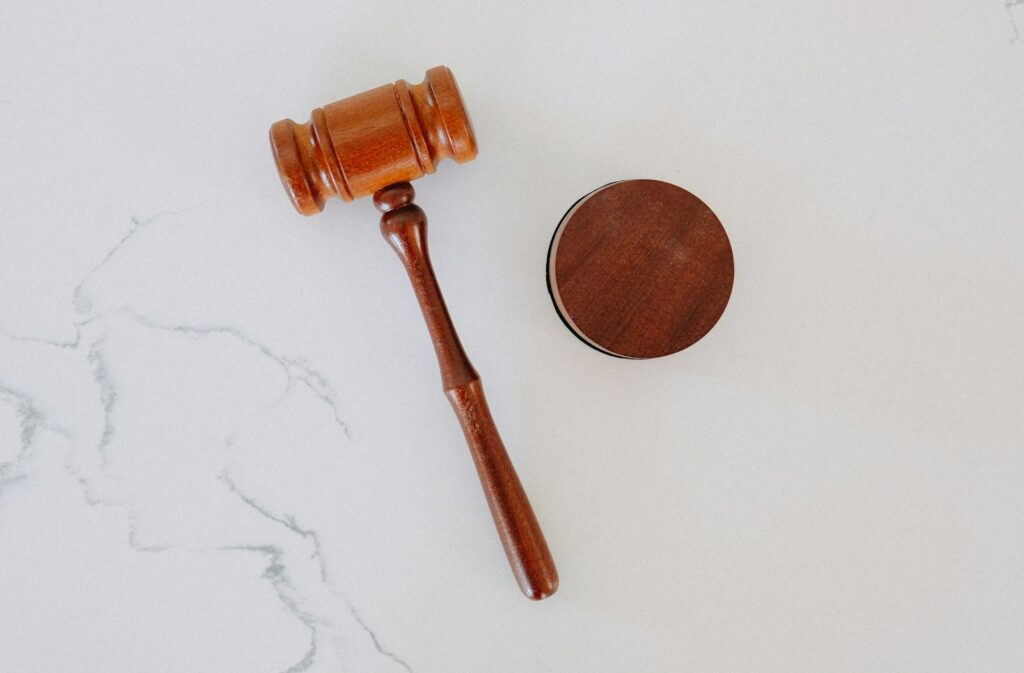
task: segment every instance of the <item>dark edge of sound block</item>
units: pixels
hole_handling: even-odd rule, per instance
[[[551,252],[553,248],[554,240],[570,212],[580,203],[595,193],[609,186],[622,182],[627,180],[615,180],[602,185],[586,193],[570,205],[558,222],[551,236],[545,259],[545,276],[548,293],[556,313],[561,321],[574,337],[588,347],[602,354],[627,361],[633,359],[600,348],[589,341],[576,331],[560,310],[553,294],[551,274]]]

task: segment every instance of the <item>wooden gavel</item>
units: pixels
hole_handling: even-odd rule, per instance
[[[515,578],[525,595],[537,601],[556,592],[559,577],[544,537],[494,423],[478,375],[464,351],[446,307],[429,258],[426,235],[427,220],[424,211],[413,203],[415,192],[409,181],[434,172],[438,162],[449,157],[462,164],[477,156],[476,140],[454,76],[445,65],[428,69],[424,82],[411,86],[403,79],[313,110],[310,121],[300,125],[287,118],[272,125],[270,135],[274,155],[283,184],[297,210],[306,216],[321,212],[326,199],[336,195],[346,202],[372,194],[375,206],[383,213],[380,223],[382,234],[403,262],[420,305],[440,366],[443,388],[459,420],[475,464],[493,518]]]

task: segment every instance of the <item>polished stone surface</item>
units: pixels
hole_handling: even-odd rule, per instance
[[[997,0],[978,2],[587,3],[315,2],[293,9],[267,1],[82,3],[5,0],[0,18],[0,671],[15,673],[483,671],[554,672],[1018,672],[1024,668],[1024,310],[1024,37],[1024,5]],[[401,266],[381,238],[371,202],[333,203],[316,219],[297,216],[278,183],[266,135],[272,121],[400,77],[415,81],[438,62],[454,68],[474,119],[481,157],[417,181],[418,201],[430,216],[433,258],[462,339],[488,386],[490,404],[559,564],[561,590],[540,604],[523,599],[510,576],[457,423],[440,391],[431,347]],[[639,362],[611,359],[580,344],[561,324],[546,293],[543,264],[553,225],[573,199],[599,183],[646,176],[687,186],[726,222],[739,270],[728,310],[708,338],[672,358]]]

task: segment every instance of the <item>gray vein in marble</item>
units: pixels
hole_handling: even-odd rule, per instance
[[[17,335],[0,328],[0,334],[10,340],[19,342],[34,343],[65,349],[73,350],[77,350],[80,340],[80,330],[76,330],[76,340],[68,342],[55,341],[37,337]]]
[[[101,260],[88,271],[74,289],[72,295],[75,308],[79,314],[86,314],[92,309],[92,303],[85,290],[87,284],[117,253],[125,245],[137,234],[146,227],[162,218],[179,214],[187,211],[162,211],[144,220],[140,219],[134,215],[130,216],[131,225],[128,230],[116,244],[108,250]]]
[[[228,488],[233,493],[247,505],[264,517],[283,526],[294,533],[310,541],[313,546],[313,552],[309,558],[318,560],[321,582],[328,583],[326,564],[322,556],[319,536],[315,531],[300,527],[294,517],[290,515],[277,516],[261,505],[252,498],[240,490],[228,471],[224,469],[219,476],[220,481],[225,484]]]
[[[279,547],[271,545],[231,547],[225,549],[238,550],[259,551],[269,556],[270,564],[263,576],[270,580],[287,610],[301,620],[311,632],[310,648],[301,660],[288,669],[285,673],[298,673],[309,668],[314,662],[318,649],[322,620],[301,608],[298,602],[292,595],[294,588],[286,573],[287,568],[283,561],[284,550]],[[318,559],[321,581],[326,583],[326,566],[320,551],[319,537],[316,532],[300,527],[291,515],[276,516],[240,489],[225,468],[219,476],[220,481],[245,504],[262,516],[284,527],[293,533],[312,542],[314,551],[311,557]]]
[[[45,426],[45,419],[32,399],[24,393],[17,391],[6,386],[0,385],[0,398],[14,406],[19,417],[21,427],[20,440],[20,448],[13,460],[0,464],[0,487],[9,485],[21,480],[25,475],[12,476],[13,469],[30,454],[35,435]]]
[[[93,374],[93,379],[99,388],[104,417],[103,430],[97,448],[102,462],[106,466],[106,453],[114,433],[113,412],[118,395],[116,386],[111,377],[106,359],[100,348],[106,337],[101,337],[92,343],[87,354],[87,359],[92,368]]]
[[[1011,40],[1012,43],[1021,42],[1021,36],[1020,27],[1017,21],[1014,8],[1020,6],[1024,5],[1024,0],[1004,0],[1004,4],[1009,17],[1014,34]]]
[[[396,663],[406,669],[409,673],[413,673],[413,670],[407,662],[400,658],[392,652],[384,648],[381,643],[376,634],[363,620],[352,604],[348,601],[347,605],[350,612],[357,623],[369,636],[377,652],[391,659]]]
[[[317,558],[319,565],[321,582],[329,588],[330,584],[327,573],[325,562],[321,553],[319,537],[316,531],[301,527],[293,516],[287,514],[277,515],[248,495],[239,488],[226,469],[220,474],[220,480],[243,502],[262,516],[277,524],[283,526],[293,533],[311,541],[314,547],[314,552],[311,558]],[[412,669],[408,663],[383,646],[378,636],[362,618],[351,602],[346,600],[345,604],[352,617],[359,626],[369,637],[376,651],[380,654],[390,659],[411,673]],[[278,556],[276,560],[279,566],[279,575],[286,578],[284,565]],[[286,603],[290,610],[292,606]],[[339,595],[332,589],[332,593]]]
[[[164,545],[149,545],[140,543],[138,538],[139,534],[138,524],[133,517],[129,524],[129,545],[135,552],[158,553],[172,550],[198,552],[203,551],[230,552],[251,552],[260,554],[267,558],[269,562],[263,574],[263,578],[269,581],[288,613],[300,620],[310,632],[310,646],[299,661],[286,669],[283,673],[299,673],[311,667],[315,661],[321,636],[320,630],[325,624],[323,620],[302,607],[297,596],[298,592],[287,575],[287,568],[283,560],[285,552],[281,547],[271,544],[244,544],[202,549]],[[238,497],[265,516],[280,524],[287,526],[287,522],[269,514],[232,486],[229,478],[223,480]],[[297,532],[299,528],[288,528]]]
[[[302,622],[310,632],[310,646],[300,660],[284,671],[284,673],[299,673],[311,667],[315,661],[319,646],[320,630],[324,623],[322,619],[301,607],[299,600],[296,596],[298,592],[287,575],[287,568],[283,560],[286,551],[274,544],[234,545],[213,548],[199,549],[166,545],[149,545],[140,543],[138,539],[139,533],[138,524],[133,517],[129,524],[129,545],[136,552],[157,553],[173,550],[186,551],[251,552],[258,553],[267,558],[269,562],[263,574],[263,578],[268,580],[287,611]],[[288,526],[288,522],[271,515],[234,487],[229,477],[221,479],[242,500],[262,514],[300,534],[301,528]],[[318,543],[314,543],[318,554],[319,550]]]
[[[263,573],[263,578],[269,581],[288,613],[300,620],[310,632],[310,646],[299,661],[286,669],[283,673],[299,673],[311,667],[315,661],[319,646],[321,627],[325,625],[322,619],[302,608],[294,594],[298,593],[286,573],[287,568],[282,560],[285,553],[282,548],[272,544],[234,545],[212,548],[196,548],[161,545],[145,545],[138,542],[138,529],[137,524],[134,520],[130,523],[129,544],[135,552],[154,553],[169,551],[204,552],[246,552],[257,553],[267,558],[269,562]]]
[[[264,578],[269,580],[287,610],[302,622],[310,632],[310,647],[301,660],[287,669],[284,673],[299,673],[313,666],[319,647],[320,629],[322,624],[319,618],[303,609],[293,595],[296,591],[286,573],[286,568],[282,561],[284,552],[280,547],[269,545],[240,545],[219,548],[224,551],[244,551],[255,552],[265,555],[269,560],[269,564],[264,572]]]
[[[82,334],[82,328],[103,317],[102,315],[94,315],[79,321],[74,322],[75,336],[74,340],[70,341],[58,341],[34,336],[14,334],[0,327],[0,335],[12,341],[37,344],[69,350],[77,350],[81,344]]]
[[[143,552],[158,553],[174,549],[174,547],[169,545],[149,545],[143,544],[138,541],[139,535],[139,528],[138,523],[133,516],[129,522],[129,528],[128,539],[129,545],[134,551]]]
[[[296,381],[303,385],[319,399],[331,408],[334,423],[340,428],[347,438],[352,437],[349,427],[342,419],[340,413],[340,405],[337,394],[327,378],[313,367],[304,358],[293,358],[276,352],[264,344],[253,339],[240,330],[231,326],[215,325],[200,326],[196,325],[167,324],[156,321],[129,308],[120,311],[141,325],[151,329],[198,337],[207,337],[215,335],[229,336],[255,349],[265,357],[273,361],[284,371],[291,387]]]

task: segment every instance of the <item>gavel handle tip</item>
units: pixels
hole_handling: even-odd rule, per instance
[[[532,600],[540,600],[553,594],[558,588],[558,574],[542,531],[525,492],[501,439],[488,406],[479,378],[446,392],[449,400],[460,422],[472,456],[500,539],[516,580],[524,594]]]

